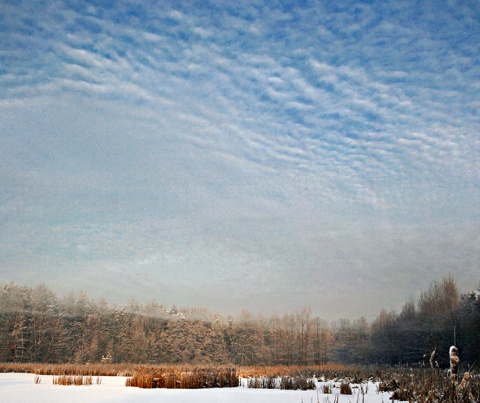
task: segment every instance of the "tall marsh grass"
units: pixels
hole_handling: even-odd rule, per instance
[[[126,382],[126,386],[145,388],[191,389],[235,387],[240,385],[240,379],[235,368],[225,367],[187,367],[183,368],[179,367],[144,367],[135,371],[132,377],[127,378]]]
[[[347,366],[331,364],[324,366],[273,366],[239,367],[219,366],[165,365],[150,366],[131,364],[111,364],[101,363],[85,365],[77,364],[0,363],[0,372],[31,373],[35,375],[34,382],[40,384],[42,375],[53,375],[55,385],[90,385],[95,381],[100,385],[102,376],[127,376],[126,385],[144,388],[167,388],[184,389],[222,387],[235,387],[240,385],[240,377],[246,378],[248,387],[292,389],[315,388],[315,380],[328,383],[319,389],[326,394],[330,394],[335,384],[348,384],[355,388],[357,384],[363,397],[370,382],[375,382],[379,392],[390,392],[392,400],[424,403],[431,402],[454,403],[465,403],[480,402],[480,374],[472,370],[467,377],[460,371],[458,381],[452,381],[445,372],[437,369],[423,368],[360,366]]]
[[[469,403],[480,402],[480,379],[479,375],[466,377],[465,382],[459,383],[453,381],[443,372],[439,370],[430,370],[417,369],[392,372],[387,372],[382,374],[382,378],[378,385],[378,392],[392,392],[391,400],[395,400],[422,403],[433,402],[460,403]]]
[[[77,375],[73,376],[67,375],[61,375],[59,376],[54,376],[52,380],[53,385],[62,385],[67,386],[71,385],[82,386],[88,386],[92,385],[92,376],[87,376]]]
[[[116,376],[120,375],[127,376],[132,376],[134,371],[135,365],[131,364],[106,364],[102,363],[90,364],[56,364],[34,363],[0,363],[0,373],[14,372],[17,373],[31,373],[39,375],[73,375],[96,376]]]

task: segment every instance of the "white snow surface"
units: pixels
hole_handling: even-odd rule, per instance
[[[95,383],[97,377],[92,377],[94,383],[89,386],[73,386],[53,385],[53,376],[42,375],[40,384],[36,384],[34,380],[35,374],[15,373],[0,373],[0,402],[10,403],[57,402],[67,403],[90,402],[129,402],[208,403],[222,402],[243,403],[333,403],[338,395],[339,397],[338,403],[353,403],[357,402],[374,403],[389,402],[390,393],[377,393],[377,384],[369,383],[367,392],[364,396],[359,392],[359,388],[352,384],[353,395],[340,395],[338,387],[339,383],[335,382],[317,382],[317,390],[301,391],[295,391],[256,389],[246,388],[246,379],[242,379],[242,386],[234,388],[222,388],[187,390],[157,389],[143,389],[125,386],[126,377],[102,376],[100,385]],[[322,394],[322,387],[324,383],[334,386],[331,394]]]

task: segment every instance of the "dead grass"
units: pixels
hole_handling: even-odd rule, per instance
[[[58,376],[54,376],[51,382],[55,385],[61,385],[68,386],[72,385],[81,386],[89,386],[93,384],[92,380],[92,376],[87,376],[77,375],[73,376],[69,375],[62,375]]]
[[[285,390],[315,390],[316,386],[315,381],[311,378],[301,375],[295,376],[285,376],[281,378],[280,383],[280,389]]]
[[[268,367],[264,366],[248,367],[241,367],[239,371],[242,377],[248,378],[247,386],[251,388],[257,388],[270,389],[277,388],[285,390],[307,390],[316,388],[314,378],[336,379],[342,376],[348,369],[346,366],[337,364],[326,364],[328,365],[308,366],[276,366]]]
[[[152,367],[143,367],[135,370],[134,375],[126,380],[126,386],[145,388],[191,389],[234,387],[239,386],[240,380],[235,368],[225,367],[163,367],[156,366]]]
[[[259,377],[249,378],[247,381],[247,388],[262,389],[275,389],[280,386],[276,384],[278,379],[277,377],[267,376],[261,376],[263,377]]]
[[[318,374],[335,372],[336,373],[353,368],[340,364],[329,363],[324,365],[306,366],[286,366],[282,365],[274,366],[245,366],[239,367],[239,376],[246,378],[250,378],[266,376],[293,376],[297,374],[302,374],[309,373],[313,375],[318,375]]]
[[[124,363],[120,364],[99,363],[87,364],[76,364],[72,363],[60,364],[30,363],[0,363],[0,372],[33,373],[39,375],[68,375],[113,376],[133,376],[134,372],[143,368],[147,368],[147,366],[143,365]],[[250,366],[236,367],[237,375],[241,377],[248,378],[267,376],[294,376],[300,374],[309,374],[313,375],[324,374],[332,374],[337,377],[346,372],[351,372],[355,371],[354,367],[349,367],[339,364],[325,364],[327,365],[309,366]],[[187,368],[192,369],[198,367],[194,365],[186,365],[164,364],[165,365],[149,366],[148,368],[168,368],[166,369]]]
[[[340,385],[340,394],[345,395],[352,395],[352,390],[350,384],[347,382],[341,382]]]
[[[106,364],[102,363],[90,364],[55,364],[33,363],[0,363],[0,373],[10,372],[21,373],[33,373],[39,375],[73,375],[96,376],[116,376],[120,375],[127,376],[132,376],[134,371],[135,365],[131,364]]]
[[[408,370],[384,373],[381,381],[378,386],[378,391],[392,391],[392,400],[396,400],[422,403],[433,402],[460,403],[471,403],[480,401],[480,379],[478,375],[473,377],[467,377],[464,383],[458,384],[450,379],[444,372],[437,370]]]
[[[182,388],[227,387],[239,385],[239,377],[250,378],[252,384],[258,387],[278,387],[282,384],[291,387],[296,381],[316,378],[320,380],[352,384],[365,384],[369,381],[378,383],[378,392],[391,392],[393,399],[421,402],[450,402],[467,403],[480,401],[480,375],[473,371],[461,383],[453,382],[441,370],[401,368],[356,367],[332,364],[306,367],[290,366],[221,367],[209,366],[202,367],[170,365],[146,366],[131,364],[111,364],[101,363],[85,365],[77,364],[6,363],[0,363],[0,372],[35,373],[34,383],[41,383],[41,375],[54,375],[54,383],[62,385],[91,385],[95,376],[97,385],[101,383],[101,376],[128,376],[128,386]],[[459,380],[464,376],[460,373]]]

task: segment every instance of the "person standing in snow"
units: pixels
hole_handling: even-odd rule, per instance
[[[453,346],[451,346],[449,351],[450,359],[450,376],[452,380],[456,380],[458,373],[459,358],[458,351],[457,347]]]

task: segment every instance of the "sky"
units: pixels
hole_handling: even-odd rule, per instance
[[[80,291],[112,303],[156,301],[169,306],[204,307],[223,314],[233,314],[245,309],[263,314],[288,313],[307,307],[324,319],[375,317],[383,309],[398,310],[432,283],[452,274],[462,292],[475,289],[480,283],[480,5],[479,1],[350,1],[184,0],[52,1],[0,0],[0,280],[33,286],[43,283],[59,294]]]

